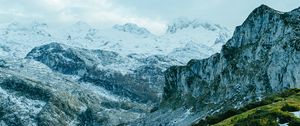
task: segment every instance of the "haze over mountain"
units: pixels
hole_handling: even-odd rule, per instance
[[[219,24],[233,30],[238,25],[242,23],[253,9],[261,4],[265,4],[282,11],[288,11],[298,7],[300,1],[296,0],[281,1],[283,0],[250,0],[189,0],[185,1],[179,0],[153,0],[149,1],[131,0],[130,1],[118,0],[53,0],[0,0],[1,3],[0,8],[0,24],[22,21],[23,22],[30,22],[35,21],[44,22],[54,27],[60,27],[69,24],[73,24],[79,21],[87,22],[89,24],[95,27],[111,27],[116,24],[132,23],[146,28],[154,34],[163,34],[167,28],[168,24],[178,17],[185,17],[191,19],[199,19],[205,22],[209,22],[213,24]]]
[[[0,31],[0,126],[30,126],[85,125],[92,126],[105,125],[109,126],[124,125],[143,126],[164,125],[168,126],[207,125],[213,120],[214,124],[227,118],[215,118],[235,110],[247,108],[255,103],[263,102],[266,98],[282,92],[293,92],[284,100],[273,100],[267,103],[276,105],[293,99],[293,105],[299,106],[293,109],[295,113],[300,110],[300,104],[294,101],[300,101],[296,96],[300,87],[300,66],[300,8],[285,12],[278,11],[266,5],[261,5],[250,13],[246,20],[233,31],[224,26],[194,18],[177,18],[169,22],[162,33],[158,34],[149,29],[149,21],[144,24],[136,23],[137,19],[131,21],[104,27],[92,25],[84,21],[70,23],[71,17],[63,23],[61,17],[57,21],[44,22],[43,17],[37,18],[42,20],[28,21],[19,20],[1,24]],[[65,1],[61,2],[54,0],[47,4],[52,6],[58,7],[57,11],[79,14],[79,20],[88,10],[76,11],[64,11],[71,5],[75,8],[85,8],[77,2]],[[281,114],[275,114],[269,120],[275,125],[283,123],[294,125],[300,122],[297,118],[288,113],[289,119],[282,121]],[[103,10],[109,10],[116,5],[108,1],[89,1],[85,4],[97,10],[96,5],[112,5]],[[247,123],[246,118],[242,117],[237,124]],[[38,2],[38,9],[48,0]],[[16,5],[7,1],[6,5]],[[60,24],[54,27],[53,22]],[[17,11],[21,7],[15,7]],[[53,14],[50,10],[47,14]],[[258,125],[264,123],[259,121]],[[64,16],[68,17],[68,13]]]

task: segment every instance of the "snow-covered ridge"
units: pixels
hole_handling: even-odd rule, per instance
[[[140,35],[149,35],[151,34],[146,28],[140,27],[138,25],[130,23],[127,23],[123,25],[114,25],[113,28],[124,32],[127,32]]]
[[[127,86],[125,90],[129,89],[134,95],[140,92],[137,83],[143,89],[149,89],[153,90],[153,98],[162,94],[162,87],[164,82],[163,71],[173,65],[182,65],[186,63],[191,59],[199,59],[206,58],[219,51],[217,46],[225,44],[225,40],[215,45],[215,40],[222,36],[219,32],[204,29],[196,31],[183,30],[174,34],[166,34],[159,36],[151,34],[147,29],[138,26],[134,24],[117,25],[111,28],[106,29],[102,28],[96,28],[84,22],[80,22],[62,27],[55,28],[45,23],[34,22],[27,24],[15,23],[5,26],[0,29],[0,58],[7,59],[23,59],[24,57],[35,60],[47,65],[52,70],[64,74],[80,76],[82,80],[104,86],[104,84],[98,84],[100,78],[113,87],[125,82]],[[115,87],[111,91],[121,94]],[[143,99],[148,94],[139,94]],[[134,88],[129,87],[134,84],[136,84]],[[131,94],[125,95],[134,98]],[[76,71],[74,67],[79,68]],[[117,79],[119,81],[111,81]],[[149,93],[149,91],[144,92]]]
[[[203,28],[210,31],[227,30],[227,31],[229,30],[225,27],[223,27],[217,24],[211,24],[200,20],[194,19],[193,20],[185,18],[179,18],[177,19],[176,19],[168,25],[167,33],[169,33],[173,34],[180,30],[186,29],[190,28],[191,29]]]
[[[231,35],[231,34],[230,30],[217,24],[213,24],[203,21],[196,19],[190,20],[192,19],[182,18],[178,18],[169,24],[166,33],[167,38],[173,39],[173,38],[178,40],[176,41],[185,41],[185,42],[189,41],[193,41],[199,44],[202,44],[212,48],[217,52],[219,52],[221,48],[221,47],[228,39]]]
[[[10,81],[1,83],[5,79],[15,82],[22,81],[18,85],[30,87],[22,90],[22,96],[33,95],[29,91],[42,92],[38,96],[43,98],[45,92],[50,95],[54,101],[43,100],[35,101],[29,99],[23,103],[13,105],[13,108],[21,106],[25,109],[11,109],[11,111],[29,113],[33,118],[24,118],[24,115],[18,113],[15,117],[31,122],[36,121],[35,118],[39,116],[39,124],[60,123],[58,120],[63,119],[62,122],[70,125],[87,121],[76,119],[82,115],[100,123],[94,125],[112,125],[125,124],[133,121],[149,112],[151,108],[161,100],[165,80],[164,75],[164,71],[171,66],[176,65],[182,65],[186,63],[191,59],[199,59],[206,58],[215,53],[220,51],[220,46],[224,44],[228,38],[230,32],[216,29],[209,25],[197,28],[187,28],[180,30],[173,34],[168,33],[158,36],[151,33],[146,29],[134,24],[115,25],[113,28],[100,28],[94,27],[84,22],[78,22],[74,24],[68,24],[61,27],[55,27],[43,22],[34,22],[30,23],[13,23],[6,25],[2,25],[0,28],[0,94],[8,92],[9,93],[20,92],[17,87],[10,87],[12,91],[1,87],[11,83]],[[28,104],[26,103],[37,102],[40,106],[41,110],[32,112],[27,112],[27,108],[31,108],[35,109],[34,104]],[[0,95],[0,108],[3,103],[11,103],[4,95],[3,99]],[[12,103],[19,102],[19,97],[16,97]],[[69,116],[64,115],[64,112],[72,111]],[[63,107],[54,112],[52,108],[58,107]],[[5,115],[11,115],[11,112],[5,112]],[[62,106],[56,106],[56,103],[61,104],[65,104]],[[16,78],[10,78],[11,74]],[[14,94],[9,94],[7,96],[14,96]],[[56,112],[62,113],[57,116]],[[63,108],[69,106],[74,108]],[[0,120],[0,125],[4,122]]]
[[[69,45],[75,46],[88,49],[98,49],[116,52],[124,56],[132,54],[137,54],[142,56],[161,55],[172,55],[173,52],[181,48],[185,48],[191,41],[197,45],[203,45],[207,47],[206,49],[197,48],[201,53],[205,54],[205,57],[195,57],[201,59],[220,51],[220,48],[229,37],[230,32],[225,30],[223,31],[211,30],[215,28],[197,29],[196,31],[192,29],[186,29],[176,33],[177,34],[166,34],[159,36],[151,34],[147,29],[140,27],[135,24],[128,23],[123,25],[116,25],[111,28],[95,28],[84,22],[78,22],[74,24],[63,26],[65,27],[54,28],[44,23],[34,22],[29,24],[13,23],[0,28],[0,40],[2,41],[0,44],[1,47],[9,47],[9,49],[0,49],[2,55],[9,50],[12,55],[20,58],[25,57],[28,52],[34,47],[50,43],[54,41]],[[208,23],[206,27],[209,27]],[[207,50],[213,50],[211,51],[205,51]],[[181,62],[187,62],[186,60]]]

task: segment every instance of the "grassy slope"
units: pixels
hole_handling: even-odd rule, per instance
[[[289,112],[300,111],[300,89],[291,89],[279,94],[271,96],[259,102],[253,103],[245,107],[238,110],[229,110],[231,111],[209,117],[205,120],[200,121],[197,125],[200,126],[206,125],[225,126],[278,126],[280,122],[280,124],[287,123],[291,126],[300,126],[300,118],[298,118]]]

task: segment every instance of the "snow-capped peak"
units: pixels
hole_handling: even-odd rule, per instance
[[[147,29],[134,24],[129,23],[122,25],[116,25],[110,28],[104,29],[98,29],[84,22],[80,21],[76,23],[57,28],[52,26],[50,22],[48,27],[48,25],[44,23],[35,22],[27,24],[19,23],[15,23],[5,27],[0,30],[1,37],[5,43],[3,45],[11,47],[11,54],[15,54],[19,57],[24,57],[27,52],[34,47],[42,45],[54,41],[68,45],[72,45],[76,47],[91,49],[99,49],[116,52],[124,56],[129,55],[133,53],[146,56],[157,55],[168,55],[173,52],[182,51],[192,52],[191,50],[197,50],[197,49],[185,47],[190,40],[198,45],[206,45],[207,48],[213,48],[215,52],[219,52],[221,47],[227,40],[229,31],[219,29],[214,31],[203,27],[205,26],[209,27],[211,25],[204,25],[198,28],[195,28],[200,21],[192,20],[191,21],[183,19],[174,24],[188,24],[184,29],[179,30],[173,34],[166,34],[159,36],[151,34]],[[205,58],[212,53],[205,50],[206,51],[199,51],[204,54],[197,58]],[[189,55],[197,55],[198,51],[193,54],[189,53]],[[184,53],[175,53],[179,55]],[[19,43],[17,44],[11,45],[14,43]],[[202,50],[204,49],[200,48],[198,49]]]
[[[169,33],[173,34],[180,30],[186,29],[190,28],[188,29],[196,29],[200,28],[211,31],[226,30],[228,31],[229,30],[224,27],[220,27],[222,26],[216,24],[212,24],[202,21],[198,19],[193,19],[193,20],[185,18],[180,18],[176,19],[168,25],[167,33]]]
[[[48,28],[48,24],[43,22],[35,22],[37,21],[33,22],[30,24],[30,27],[33,29],[39,29]]]
[[[34,22],[27,23],[23,23],[15,22],[9,24],[3,27],[6,27],[6,30],[11,31],[22,31],[26,30],[29,31],[43,29],[45,29],[49,26],[46,23],[34,21]]]
[[[71,27],[66,29],[68,29],[73,32],[78,32],[76,33],[80,32],[89,31],[87,30],[93,29],[92,26],[91,27],[88,23],[81,21],[79,21],[75,23],[68,27]]]
[[[120,31],[125,32],[136,34],[141,35],[149,35],[151,34],[146,28],[138,26],[138,25],[131,23],[127,23],[123,25],[114,25],[113,28]]]
[[[88,23],[81,21],[79,21],[75,23],[71,26],[78,28],[91,28],[91,27]]]

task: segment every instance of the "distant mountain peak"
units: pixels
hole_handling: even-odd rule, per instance
[[[91,27],[88,23],[81,21],[77,21],[74,25],[78,26],[87,27]]]
[[[177,18],[168,25],[167,33],[169,33],[173,34],[180,30],[186,29],[189,28],[193,29],[202,28],[206,29],[210,31],[215,31],[219,29],[224,29],[229,30],[224,27],[219,26],[221,25],[207,23],[207,22],[199,20],[200,19],[195,19],[181,18]]]
[[[125,32],[137,34],[142,35],[147,35],[151,34],[146,28],[138,26],[138,25],[131,23],[127,23],[123,25],[114,25],[113,28],[120,31]]]
[[[48,24],[47,23],[34,21],[35,22],[30,23],[30,26],[34,28],[43,27],[48,27]]]
[[[71,30],[72,29],[80,31],[83,31],[88,30],[92,28],[92,26],[87,23],[82,21],[79,21],[75,23],[71,26]]]
[[[15,30],[20,29],[21,25],[19,23],[15,22],[8,24],[7,27],[8,30]]]
[[[12,31],[19,30],[34,30],[43,29],[48,27],[47,23],[34,21],[33,22],[25,23],[15,22],[11,23],[6,26],[7,30],[14,30]]]

